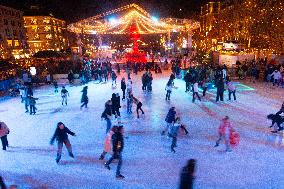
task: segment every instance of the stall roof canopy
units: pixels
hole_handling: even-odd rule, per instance
[[[179,32],[183,31],[185,32],[189,32],[200,27],[200,23],[189,19],[165,18],[160,19],[154,16],[152,16],[145,10],[136,4],[131,4],[94,16],[68,25],[68,30],[75,33],[90,34],[129,34],[129,28],[134,25],[138,30],[139,34],[156,34],[172,32]]]

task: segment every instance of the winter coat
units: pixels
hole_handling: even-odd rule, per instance
[[[123,149],[124,145],[123,135],[121,133],[117,132],[118,133],[114,133],[112,136],[112,140],[113,150],[114,154],[121,153]]]
[[[165,89],[166,91],[170,91],[171,92],[173,87],[173,83],[172,82],[168,85],[166,85]]]
[[[73,136],[75,135],[75,133],[71,131],[65,126],[64,129],[60,129],[58,126],[52,138],[51,139],[50,143],[53,144],[53,143],[55,139],[59,142],[64,142],[62,141],[68,140],[68,135],[66,134],[69,134]]]
[[[224,92],[225,91],[224,82],[222,80],[218,80],[216,84],[217,90],[219,92]]]
[[[228,121],[222,121],[222,123],[220,125],[218,130],[219,134],[219,135],[226,136],[230,136],[230,135],[233,131],[233,129],[230,122]]]
[[[193,92],[198,92],[198,83],[196,81],[193,85]]]
[[[125,81],[121,81],[121,89],[124,90],[126,89],[126,85]]]
[[[272,74],[274,79],[277,80],[281,79],[281,73],[278,71],[274,71]]]
[[[173,123],[175,120],[176,111],[174,109],[170,109],[166,117],[165,121],[168,123]]]
[[[32,106],[36,105],[36,100],[38,100],[38,98],[30,97],[28,97],[28,104],[30,105],[34,105]]]
[[[112,80],[115,80],[117,77],[115,73],[116,72],[112,72]]]
[[[81,100],[82,104],[84,102],[88,102],[87,90],[83,91],[85,90],[81,91],[83,92]]]
[[[231,92],[236,90],[236,87],[233,82],[232,83],[231,81],[227,83],[228,90]]]
[[[112,103],[112,109],[119,109],[121,107],[120,104],[120,96],[117,97],[114,93],[114,96],[113,94],[111,99]]]
[[[61,90],[61,95],[62,97],[66,97],[68,93],[68,90],[64,89]]]
[[[107,134],[105,140],[104,147],[104,151],[110,153],[112,152],[112,136],[114,133],[114,132],[110,130]]]
[[[112,115],[112,106],[108,104],[106,104],[105,107],[105,109],[101,116],[101,118],[108,119],[110,119]]]
[[[188,167],[183,167],[180,178],[180,184],[179,189],[191,189],[193,188],[193,184],[194,176],[189,170]]]
[[[6,124],[4,122],[0,122],[0,137],[2,137],[8,134],[9,134],[10,131]]]

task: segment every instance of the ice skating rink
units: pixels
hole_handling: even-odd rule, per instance
[[[54,94],[52,86],[45,86],[35,89],[35,97],[39,98],[36,105],[38,109],[36,115],[30,115],[25,112],[24,107],[19,98],[1,99],[0,104],[0,120],[6,122],[11,131],[8,137],[10,146],[6,152],[0,150],[0,173],[8,185],[15,184],[21,188],[76,189],[80,188],[107,189],[173,189],[178,188],[180,171],[188,159],[193,158],[197,159],[196,176],[194,189],[279,189],[284,188],[284,148],[281,134],[273,134],[269,128],[271,122],[266,119],[267,114],[278,112],[284,98],[284,89],[273,88],[262,83],[253,84],[245,81],[237,89],[237,101],[228,101],[227,91],[224,95],[226,101],[215,103],[215,90],[209,91],[208,95],[199,102],[192,103],[192,93],[185,93],[185,83],[181,80],[174,80],[177,88],[173,90],[170,102],[165,101],[165,86],[170,74],[166,73],[162,75],[154,75],[153,88],[152,94],[147,94],[142,91],[141,74],[133,77],[133,93],[143,104],[146,115],[140,119],[136,119],[136,114],[130,115],[126,114],[126,102],[122,101],[121,114],[125,129],[125,147],[123,153],[123,163],[121,172],[125,177],[124,181],[115,179],[116,163],[111,164],[111,171],[104,168],[104,161],[97,160],[103,150],[106,122],[100,119],[106,101],[110,99],[113,92],[121,94],[120,83],[121,74],[118,79],[118,87],[113,89],[110,81],[104,85],[93,82],[88,83],[89,108],[80,111],[80,103],[82,86],[65,86],[70,94],[68,106],[62,106],[60,93]],[[176,107],[178,113],[189,132],[188,136],[181,133],[178,137],[176,153],[170,151],[171,139],[159,134],[165,125],[165,117],[168,110],[172,105]],[[64,146],[61,162],[57,165],[55,161],[57,145],[50,146],[49,142],[59,121],[63,122],[71,130],[76,133],[76,137],[69,136],[75,156],[75,160],[69,157]],[[241,139],[240,144],[230,152],[225,152],[224,142],[219,147],[214,148],[218,128],[220,121],[225,115],[229,116],[236,131],[240,133]],[[59,83],[60,90],[63,85]]]

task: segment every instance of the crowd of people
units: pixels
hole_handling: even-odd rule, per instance
[[[151,71],[155,71],[155,73],[160,73],[160,66],[153,63],[143,65],[135,64],[131,66],[128,63],[125,68],[125,72],[127,76],[127,81],[123,76],[120,82],[120,86],[122,93],[122,100],[119,93],[113,93],[110,98],[104,105],[104,111],[102,112],[101,119],[106,121],[105,139],[103,152],[98,158],[103,161],[107,153],[111,154],[111,157],[105,162],[104,166],[109,170],[111,169],[110,165],[114,159],[118,159],[118,163],[116,171],[116,178],[123,179],[124,177],[120,172],[122,164],[122,154],[124,147],[124,126],[121,120],[121,100],[126,101],[128,114],[132,114],[132,103],[136,104],[136,111],[137,119],[141,118],[140,111],[144,117],[145,113],[142,108],[143,104],[138,98],[133,95],[133,83],[131,77],[131,73],[136,74],[140,71],[145,71],[142,75],[142,90],[151,94],[153,77]],[[224,101],[224,92],[227,87],[228,93],[228,99],[231,100],[231,95],[236,101],[236,85],[231,79],[228,73],[228,69],[225,65],[221,66],[210,65],[206,66],[192,67],[182,72],[179,59],[172,61],[171,74],[165,88],[166,92],[166,100],[170,101],[172,92],[175,87],[174,82],[176,78],[182,78],[185,82],[185,93],[192,92],[192,102],[194,103],[197,98],[200,102],[202,99],[199,94],[199,90],[202,89],[202,97],[206,97],[206,92],[215,86],[217,90],[216,95],[216,102],[220,101]],[[107,82],[110,76],[112,79],[112,86],[117,86],[117,74],[120,74],[121,68],[119,64],[116,65],[116,73],[110,62],[99,62],[88,60],[85,65],[80,75],[81,80],[83,84],[87,84],[91,80],[97,80],[100,82]],[[177,140],[180,129],[186,136],[189,132],[174,106],[169,109],[165,119],[166,125],[162,130],[161,135],[166,135],[172,139],[170,148],[171,152],[176,153]],[[65,144],[70,157],[74,158],[71,144],[68,135],[76,136],[76,134],[69,129],[61,122],[59,122],[49,144],[53,144],[56,139],[57,143],[57,152],[55,162],[60,163],[63,145]],[[221,121],[218,131],[219,135],[215,147],[219,146],[221,141],[224,140],[226,152],[231,152],[231,145],[237,145],[239,138],[238,134],[233,127],[228,116],[225,116]],[[32,86],[28,82],[20,88],[21,101],[25,104],[25,110],[31,114],[35,114],[37,109],[35,106],[38,98],[34,97]],[[194,178],[194,168],[196,161],[192,158],[181,172],[180,188],[184,188],[185,185],[192,186],[192,181]],[[267,69],[266,81],[272,81],[274,85],[281,86],[283,71],[283,66],[275,67],[268,66]],[[0,122],[0,133],[3,149],[4,151],[9,146],[7,136],[10,130],[4,122]],[[88,86],[84,86],[82,90],[81,104],[80,109],[84,107],[88,108],[89,97],[88,96]],[[69,91],[62,85],[61,94],[62,99],[61,104],[66,106],[68,103]],[[259,72],[257,68],[252,66],[251,73],[255,73],[255,79],[259,79]],[[58,93],[58,85],[56,80],[53,81],[54,89],[54,93]],[[72,85],[73,80],[71,70],[67,78]],[[283,113],[283,107],[277,114]],[[243,66],[237,69],[245,70]]]

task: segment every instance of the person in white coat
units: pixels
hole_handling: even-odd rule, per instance
[[[275,70],[272,74],[273,78],[274,78],[273,83],[273,85],[274,87],[276,83],[277,84],[278,88],[280,83],[279,82],[281,78],[281,73],[277,70]]]
[[[166,92],[167,92],[166,95],[166,100],[170,100],[170,96],[172,91],[173,85],[174,87],[173,80],[170,79],[167,84],[165,88]]]
[[[201,99],[198,93],[198,82],[196,81],[194,81],[193,88],[193,97],[192,101],[194,104],[195,100],[195,97],[196,95],[199,100],[200,102],[201,100]]]

